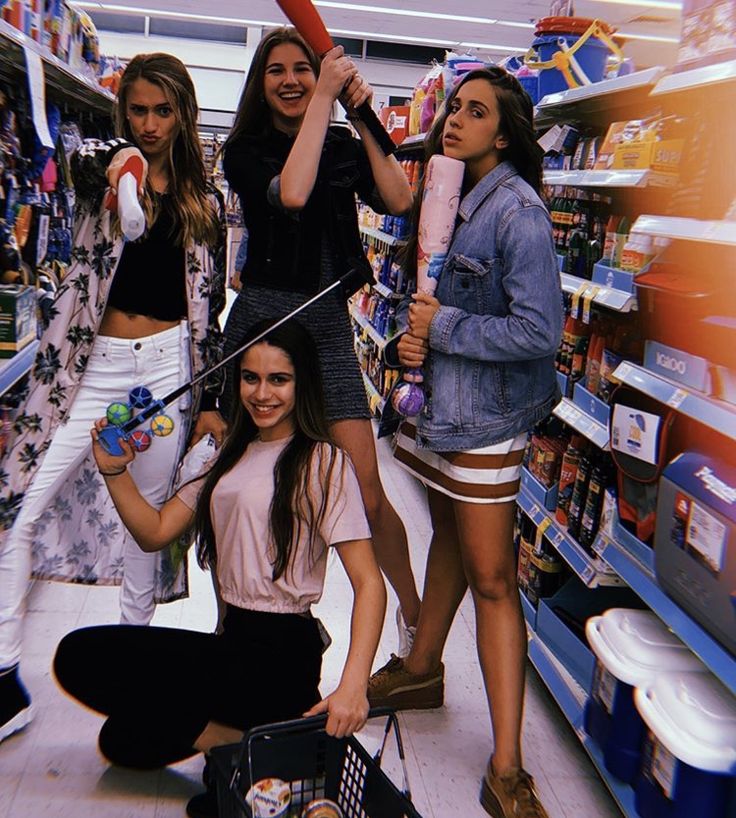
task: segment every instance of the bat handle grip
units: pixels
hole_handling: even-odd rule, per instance
[[[109,454],[115,456],[123,455],[125,453],[119,443],[119,438],[124,436],[119,427],[112,425],[105,427],[98,432],[98,441],[104,450]]]
[[[356,111],[378,144],[385,156],[390,156],[395,152],[397,147],[383,126],[375,112],[371,107],[367,100],[357,108]]]

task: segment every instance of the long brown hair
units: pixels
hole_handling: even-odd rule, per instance
[[[262,38],[255,51],[238,105],[233,125],[224,145],[223,150],[232,142],[244,135],[264,136],[270,131],[272,119],[271,111],[264,97],[264,89],[265,71],[271,51],[278,45],[291,43],[302,49],[316,77],[320,74],[320,61],[317,55],[293,27],[280,27],[271,31]]]
[[[269,518],[273,551],[272,560],[274,581],[284,574],[292,563],[295,547],[305,529],[311,556],[315,556],[316,535],[332,500],[331,485],[339,482],[336,470],[340,461],[346,469],[346,459],[338,460],[338,448],[332,443],[324,408],[324,396],[316,346],[309,332],[293,319],[268,333],[263,342],[285,352],[294,367],[295,383],[294,433],[279,456],[274,469],[274,489]],[[258,437],[258,429],[239,397],[237,385],[236,396],[230,418],[229,431],[213,467],[208,473],[198,499],[193,529],[197,539],[197,558],[201,567],[213,567],[217,562],[216,544],[210,509],[212,493],[218,481],[238,463],[250,443]],[[255,324],[240,343],[256,337],[274,322],[266,320]],[[234,363],[233,384],[240,385],[242,362],[247,350]],[[319,468],[319,484],[322,490],[315,497],[313,470]]]
[[[165,95],[175,114],[177,122],[177,133],[171,144],[168,167],[170,200],[175,204],[173,210],[178,226],[177,238],[185,247],[191,242],[216,244],[218,228],[216,211],[207,194],[207,177],[201,145],[197,130],[198,107],[193,82],[184,64],[173,55],[162,53],[138,54],[128,64],[122,76],[114,113],[114,121],[117,134],[137,144],[127,118],[127,108],[129,89],[136,80],[143,79],[159,87]],[[149,225],[158,215],[153,204],[152,189],[149,184],[145,203]]]
[[[432,126],[425,140],[425,165],[432,155],[443,153],[442,140],[445,124],[458,91],[466,82],[482,78],[494,88],[500,118],[499,132],[507,138],[509,144],[499,152],[500,161],[510,161],[519,175],[540,195],[542,184],[542,151],[536,141],[533,123],[533,104],[529,96],[515,77],[501,67],[493,66],[474,70],[466,74],[446,98],[441,112]],[[410,218],[412,227],[409,241],[403,250],[401,259],[406,271],[411,275],[416,274],[416,261],[418,234],[418,221],[424,187],[424,178],[422,178],[412,209]]]

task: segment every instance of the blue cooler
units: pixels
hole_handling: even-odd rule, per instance
[[[711,673],[662,673],[651,683],[635,691],[635,704],[648,729],[643,749],[640,775],[635,785],[635,805],[640,818],[733,818],[736,814],[736,700]]]
[[[597,659],[590,696],[586,704],[584,719],[585,729],[601,748],[606,768],[615,776],[630,784],[636,777],[640,767],[642,742],[645,734],[645,726],[634,704],[634,688],[650,683],[660,671],[704,672],[705,668],[693,653],[652,612],[614,607],[600,616],[592,617],[586,622],[586,637]]]

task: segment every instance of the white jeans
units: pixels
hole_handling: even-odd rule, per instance
[[[0,554],[0,669],[16,664],[20,657],[23,617],[31,567],[31,540],[34,523],[73,468],[88,454],[91,445],[90,430],[95,420],[104,416],[108,405],[114,401],[126,401],[129,390],[136,385],[146,385],[158,400],[190,378],[187,323],[183,321],[179,326],[142,338],[128,340],[99,335],[93,345],[87,366],[71,408],[68,421],[57,429],[42,464],[25,493],[22,508]],[[160,507],[166,499],[186,425],[185,410],[189,402],[189,392],[165,410],[176,424],[172,435],[156,439],[150,450],[137,456],[129,469],[142,495],[154,506]],[[154,594],[156,555],[143,552],[126,530],[125,535],[123,579],[120,596],[121,623],[148,625],[155,610]]]

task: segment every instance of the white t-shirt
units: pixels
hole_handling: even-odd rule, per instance
[[[274,470],[276,461],[290,438],[270,442],[254,441],[249,444],[241,460],[219,480],[212,493],[210,507],[217,548],[217,572],[222,598],[228,603],[241,608],[282,613],[304,613],[321,597],[325,576],[328,546],[352,540],[367,539],[371,536],[356,476],[350,458],[341,450],[322,443],[316,448],[311,473],[311,489],[315,508],[319,509],[323,494],[324,473],[331,451],[336,455],[330,483],[329,502],[311,550],[308,533],[304,524],[288,568],[276,581],[272,581],[274,550],[270,540],[269,517],[274,488]],[[182,487],[176,496],[193,510],[204,480],[197,480]]]

